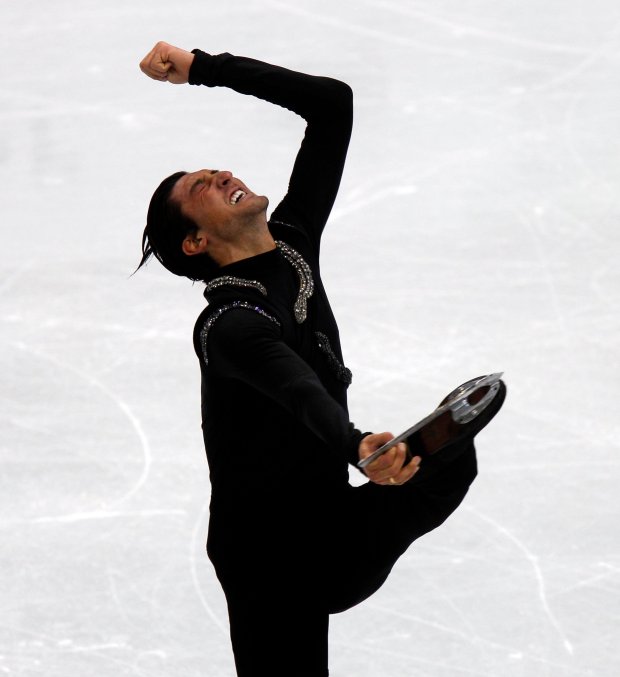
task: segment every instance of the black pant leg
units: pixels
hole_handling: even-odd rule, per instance
[[[329,591],[331,613],[342,611],[361,602],[375,592],[385,581],[397,560],[415,540],[441,525],[460,505],[477,473],[475,448],[472,442],[466,442],[458,452],[435,463],[434,467],[427,469],[421,480],[413,481],[401,486],[385,486],[369,483],[354,489],[347,509],[350,526],[346,537],[334,544],[338,557],[339,566]]]
[[[211,530],[207,549],[227,599],[231,639],[238,677],[326,677],[328,673],[328,636],[329,614],[324,591],[324,574],[320,570],[324,550],[317,536],[317,528],[309,514],[290,504],[268,506],[264,504],[229,521],[216,520],[219,527]]]
[[[303,590],[288,590],[283,586],[269,590],[265,589],[266,582],[255,582],[251,587],[236,585],[225,589],[228,605],[231,639],[238,677],[328,677],[328,630],[329,616],[326,609],[304,598]]]

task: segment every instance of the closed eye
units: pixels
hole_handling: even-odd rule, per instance
[[[200,185],[204,185],[204,179],[200,178],[195,181],[192,185],[190,189],[190,195],[193,195],[196,191]]]
[[[205,184],[205,182],[204,178],[198,178],[192,185],[189,192],[192,196],[198,188],[200,186]],[[220,170],[209,170],[209,175],[213,175],[217,174]]]

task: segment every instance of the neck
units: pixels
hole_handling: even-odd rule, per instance
[[[276,244],[269,230],[265,228],[264,232],[249,234],[240,241],[232,242],[221,242],[211,248],[210,255],[220,267],[270,251],[276,248]]]

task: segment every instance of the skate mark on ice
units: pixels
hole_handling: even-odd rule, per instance
[[[427,168],[409,175],[400,173],[389,174],[380,180],[361,182],[357,184],[356,189],[342,196],[330,215],[330,222],[332,223],[349,214],[364,210],[369,206],[375,203],[382,203],[391,197],[398,197],[415,194],[419,188],[419,184],[426,180],[442,176],[446,170],[460,164],[465,164],[480,151],[485,149],[476,146],[455,148],[447,157],[443,157]],[[370,190],[365,189],[366,184]]]
[[[538,261],[543,269],[544,279],[558,324],[561,328],[562,339],[565,344],[565,349],[570,349],[570,345],[568,341],[570,334],[558,295],[555,278],[548,259],[544,244],[540,235],[542,214],[536,212],[532,218],[525,215],[520,215],[519,220],[526,230],[530,233]]]
[[[593,183],[604,186],[608,190],[609,211],[614,211],[618,201],[616,186],[608,173],[601,171],[600,164],[588,162],[576,144],[575,121],[578,117],[580,104],[588,104],[588,92],[579,89],[571,97],[564,113],[564,123],[561,128],[565,139],[565,145],[580,169],[589,176]],[[618,112],[614,110],[585,120],[589,124],[585,129],[592,135],[600,134],[597,128],[600,119],[608,117],[615,120]],[[593,237],[592,231],[586,231],[583,235]]]
[[[522,553],[533,569],[534,575],[537,585],[539,601],[548,620],[559,636],[566,651],[572,656],[574,652],[573,646],[566,636],[561,626],[555,617],[548,603],[545,580],[537,558],[522,541],[515,536],[512,532],[502,525],[469,505],[462,508],[468,510],[481,520],[491,525],[499,532],[516,546]]]
[[[605,562],[598,562],[597,566],[602,569],[606,569],[605,572],[591,576],[572,585],[564,587],[558,594],[564,595],[577,589],[591,586],[607,580],[611,578],[620,577],[620,568],[614,566]],[[618,590],[615,588],[609,590],[610,593],[615,594]],[[597,586],[599,589],[604,590],[603,586]]]
[[[478,677],[497,677],[495,673],[485,672],[452,664],[435,661],[422,658],[413,654],[390,650],[376,646],[372,646],[361,642],[355,643],[336,640],[330,643],[334,646],[339,646],[353,651],[357,653],[362,652],[368,653],[374,655],[382,655],[406,661],[407,665],[408,675],[419,674],[410,672],[411,670],[415,669],[412,664],[419,664],[418,670],[429,668],[439,668],[444,669],[451,674],[459,674],[474,675]],[[415,650],[415,645],[412,641],[412,650]],[[420,672],[421,676],[429,673]]]
[[[589,50],[580,47],[576,47],[561,43],[544,42],[518,37],[504,33],[461,23],[447,18],[442,18],[422,10],[407,8],[393,2],[377,0],[364,0],[364,4],[391,11],[403,15],[418,19],[423,22],[449,30],[454,37],[474,37],[538,50],[579,55],[589,55]]]
[[[390,616],[395,616],[404,620],[409,620],[413,622],[463,640],[476,647],[504,652],[511,656],[519,656],[524,659],[546,666],[561,669],[563,674],[571,673],[581,677],[582,673],[579,668],[573,668],[568,665],[552,661],[525,651],[521,648],[507,645],[487,639],[477,634],[473,636],[457,629],[404,612],[371,603],[365,603],[367,607]]]
[[[529,63],[525,61],[503,57],[475,54],[466,48],[458,49],[439,46],[434,43],[421,41],[398,35],[387,31],[383,31],[352,23],[351,21],[327,16],[323,13],[309,11],[275,0],[265,0],[264,5],[269,6],[281,12],[285,12],[319,24],[325,25],[344,33],[351,33],[370,38],[374,41],[387,42],[391,47],[397,45],[417,49],[430,54],[437,54],[451,56],[460,60],[473,59],[478,62],[510,64],[524,70],[547,73],[551,73],[553,69],[541,63]]]
[[[483,644],[487,644],[494,647],[499,647],[499,645],[484,639],[472,631],[472,635],[466,632],[446,625],[404,612],[372,603],[367,603],[366,607],[385,614],[407,620],[415,623],[459,638],[469,643],[474,644],[478,643]],[[501,646],[502,649],[511,650],[515,650]],[[472,627],[468,621],[468,627]]]
[[[16,348],[49,363],[53,364],[63,370],[70,372],[100,391],[115,404],[129,421],[140,442],[143,459],[143,467],[140,475],[134,484],[123,496],[111,503],[109,507],[115,507],[125,502],[139,492],[145,483],[150,473],[152,462],[152,456],[149,441],[143,429],[140,421],[126,402],[95,377],[75,367],[31,347],[21,342],[11,344]]]
[[[529,88],[528,93],[538,93],[543,90],[549,89],[564,84],[573,80],[596,63],[603,58],[608,58],[617,60],[618,53],[615,49],[618,34],[620,31],[620,23],[616,23],[610,31],[607,41],[602,41],[597,48],[590,50],[588,54],[580,61],[563,72],[547,81]]]
[[[64,515],[45,516],[28,520],[28,524],[53,523],[72,523],[91,520],[95,520],[134,517],[143,518],[176,515],[186,515],[186,511],[181,509],[167,509],[154,510],[122,511],[112,511],[102,510],[71,513]]]

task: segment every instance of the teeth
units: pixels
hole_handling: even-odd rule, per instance
[[[233,193],[230,199],[230,203],[231,205],[235,205],[246,193],[242,190],[239,189]]]

